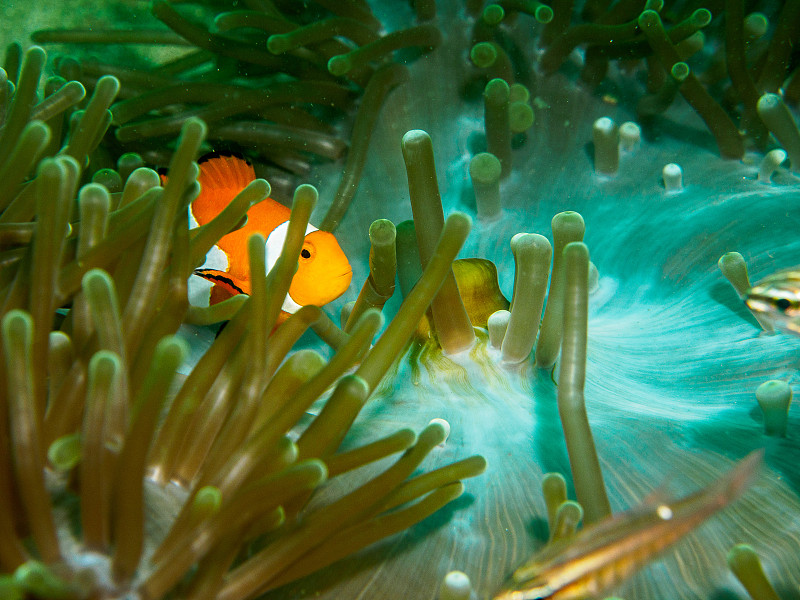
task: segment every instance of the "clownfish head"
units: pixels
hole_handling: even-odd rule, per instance
[[[298,269],[292,281],[288,295],[299,305],[312,305],[321,306],[341,296],[348,288],[352,278],[352,267],[334,236],[328,232],[316,230],[306,234],[299,258]]]

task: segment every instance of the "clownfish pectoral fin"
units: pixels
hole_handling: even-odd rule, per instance
[[[213,283],[223,289],[227,291],[230,295],[245,294],[249,293],[249,289],[245,289],[245,285],[231,277],[230,273],[223,271],[211,269],[204,269],[195,269],[194,274]]]

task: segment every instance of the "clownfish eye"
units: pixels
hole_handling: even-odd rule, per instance
[[[302,247],[300,254],[300,261],[305,262],[310,260],[314,257],[316,253],[313,244],[309,243],[310,242],[305,242]]]
[[[790,308],[792,304],[791,301],[785,298],[781,298],[775,301],[775,306],[782,312],[784,312]]]

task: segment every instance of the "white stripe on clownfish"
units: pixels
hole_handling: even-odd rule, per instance
[[[275,265],[280,255],[285,242],[288,229],[289,221],[287,220],[273,229],[268,236],[265,243],[265,261],[267,274],[269,273]],[[288,313],[293,314],[299,310],[301,306],[293,300],[288,292],[282,306],[282,310]],[[308,224],[306,230],[305,235],[319,230],[315,226]]]
[[[208,307],[210,303],[211,288],[215,285],[214,282],[197,275],[192,274],[187,282],[189,303],[194,306]],[[229,267],[229,262],[227,254],[214,244],[205,256],[205,260],[199,269],[212,269],[220,271],[226,271]],[[195,229],[199,226],[189,206],[188,211],[189,229]]]
[[[190,231],[191,230],[196,228],[200,226],[195,218],[193,213],[190,205],[189,207],[187,207],[189,227]]]
[[[194,306],[207,307],[210,305],[210,297],[214,282],[202,277],[198,275],[192,274],[187,282],[189,303]],[[204,262],[198,269],[211,269],[219,271],[226,271],[229,267],[228,255],[215,244],[207,253]],[[194,220],[190,212],[190,228],[194,228],[191,223]]]

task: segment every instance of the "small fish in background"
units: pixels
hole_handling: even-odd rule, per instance
[[[573,536],[546,545],[527,562],[516,570],[507,589],[495,596],[494,600],[582,600],[599,597],[620,584],[717,512],[738,498],[752,482],[762,462],[763,451],[755,451],[744,458],[727,473],[703,489],[682,498],[666,501],[653,498],[633,509],[605,519],[581,530]]]
[[[777,329],[800,337],[800,266],[774,273],[756,284],[745,293],[744,298],[746,305],[756,314],[764,318]]]
[[[266,239],[265,260],[268,273],[279,259],[288,228],[290,209],[272,199],[268,198],[248,209],[246,222],[242,227],[223,236],[207,254],[205,262],[195,270],[189,282],[189,302],[195,306],[209,306],[238,294],[249,294],[251,289],[247,248],[247,239],[254,234],[260,234]],[[352,278],[352,267],[332,233],[321,231],[309,223],[299,258],[299,264],[282,307],[282,320],[306,305],[322,306],[342,295],[347,290]],[[236,156],[213,153],[201,158],[198,162],[200,169],[198,180],[202,190],[189,208],[189,224],[192,229],[212,221],[234,197],[256,178],[253,168],[245,159]]]

